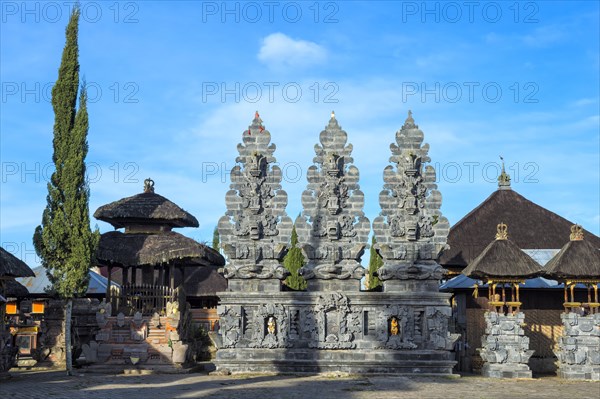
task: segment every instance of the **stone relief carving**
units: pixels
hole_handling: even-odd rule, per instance
[[[284,279],[289,273],[281,266],[280,262],[287,251],[287,247],[293,223],[284,210],[287,204],[287,194],[281,187],[282,174],[274,156],[275,145],[270,143],[271,135],[263,126],[260,117],[257,112],[252,123],[242,136],[243,143],[238,144],[239,155],[235,160],[240,164],[231,169],[231,185],[226,197],[227,213],[220,219],[218,227],[223,248],[228,258],[228,264],[224,269],[225,278],[260,279]]]
[[[361,310],[357,309],[351,309],[347,297],[340,293],[335,292],[320,295],[314,310],[315,329],[311,327],[309,331],[313,333],[312,341],[308,346],[323,349],[348,349],[357,347],[354,341],[356,335],[360,333],[360,318]]]
[[[288,341],[290,324],[288,315],[284,306],[280,304],[269,303],[258,306],[253,312],[252,333],[252,338],[249,347],[258,348],[283,348],[291,346]]]
[[[399,279],[428,279],[437,280],[441,278],[445,271],[434,262],[445,246],[449,229],[449,221],[440,213],[441,195],[437,189],[435,169],[429,164],[430,160],[428,155],[429,144],[422,144],[424,135],[415,123],[409,110],[409,115],[401,129],[396,134],[396,144],[392,143],[390,162],[394,165],[388,165],[384,171],[384,186],[379,198],[381,209],[380,215],[373,222],[374,233],[377,242],[376,249],[385,262],[379,273],[380,280]]]
[[[320,144],[315,145],[314,165],[310,166],[307,173],[308,185],[302,196],[303,211],[296,221],[296,230],[298,234],[299,244],[308,263],[299,272],[307,279],[360,279],[365,273],[360,261],[366,247],[370,228],[369,221],[363,214],[364,196],[359,186],[359,170],[353,165],[352,144],[347,144],[347,133],[342,130],[333,113],[329,123],[320,135]]]
[[[457,341],[461,334],[450,334],[448,327],[448,323],[451,316],[451,307],[428,307],[425,314],[429,338],[429,346],[433,349],[452,350],[456,341]]]
[[[220,331],[222,338],[222,348],[231,348],[236,347],[241,337],[241,310],[233,307],[219,307],[218,311],[220,319]]]

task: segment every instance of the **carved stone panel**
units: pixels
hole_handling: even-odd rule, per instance
[[[314,328],[310,328],[313,334],[313,339],[309,346],[324,349],[348,349],[357,347],[354,342],[355,336],[361,332],[360,317],[362,310],[358,309],[351,309],[347,297],[340,293],[326,293],[319,296],[317,303],[314,309]]]
[[[391,305],[386,305],[379,313],[376,330],[379,343],[378,348],[397,349],[414,349],[418,346],[413,342],[413,330],[414,322],[409,308],[405,306]]]
[[[277,304],[269,303],[258,306],[253,313],[253,321],[252,325],[253,329],[252,339],[248,347],[256,348],[282,348],[289,347],[289,318],[286,310],[283,305]]]

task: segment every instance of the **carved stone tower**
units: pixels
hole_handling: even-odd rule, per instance
[[[379,198],[381,213],[372,223],[377,244],[374,246],[383,259],[384,265],[379,269],[378,274],[386,292],[419,291],[437,291],[438,282],[446,271],[436,263],[436,258],[445,247],[450,224],[440,211],[442,197],[435,182],[436,178],[435,170],[431,165],[427,165],[430,161],[428,154],[429,144],[422,144],[424,135],[415,123],[409,110],[408,117],[400,130],[396,134],[396,144],[390,144],[392,155],[389,160],[393,163],[384,169],[384,186]]]
[[[302,196],[303,211],[296,221],[299,243],[307,262],[300,272],[308,282],[309,290],[326,291],[351,289],[355,291],[359,288],[360,280],[364,275],[364,269],[359,261],[364,252],[370,230],[370,222],[363,214],[364,196],[358,185],[359,171],[353,164],[351,153],[353,148],[351,144],[347,144],[347,133],[340,128],[333,112],[329,123],[320,134],[321,145],[315,144],[314,166],[309,167],[307,175],[308,185]]]
[[[285,212],[287,201],[287,193],[281,189],[282,174],[280,168],[275,165],[276,160],[274,156],[275,144],[271,144],[271,135],[264,127],[257,111],[252,123],[242,136],[243,143],[238,144],[239,155],[235,160],[240,164],[231,170],[231,184],[226,196],[227,213],[219,220],[219,230],[223,248],[228,259],[228,263],[224,270],[224,275],[229,281],[229,290],[244,290],[279,291],[281,282],[289,273],[279,264],[287,250],[292,228],[292,222]],[[244,281],[249,279],[256,280],[252,282]]]

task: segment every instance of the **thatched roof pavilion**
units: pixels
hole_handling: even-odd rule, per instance
[[[496,239],[485,248],[480,255],[476,257],[461,273],[468,277],[482,280],[490,285],[489,299],[488,303],[494,311],[502,311],[507,305],[510,313],[519,312],[521,304],[519,297],[519,284],[523,284],[525,279],[535,277],[541,274],[541,266],[525,253],[514,243],[508,239],[508,226],[501,222],[497,227]],[[510,299],[506,296],[505,285],[509,284],[510,289]],[[499,284],[501,288],[501,295],[495,291]]]
[[[29,277],[34,276],[33,271],[29,267],[29,266],[22,261],[11,254],[3,248],[0,247],[0,279],[11,279],[17,277]]]
[[[508,239],[507,226],[501,223],[497,227],[496,239],[489,244],[462,272],[467,277],[486,280],[519,279],[533,278],[541,274],[541,266],[519,248],[515,243]]]
[[[510,188],[510,178],[504,172],[505,179],[499,183],[498,189],[494,192],[482,203],[466,215],[451,228],[448,237],[448,244],[450,248],[444,251],[440,257],[439,262],[442,266],[452,272],[458,273],[477,258],[489,243],[486,237],[492,237],[496,226],[500,223],[506,223],[511,229],[510,239],[519,249],[559,249],[568,242],[568,237],[564,232],[569,230],[573,223],[562,217],[532,202]],[[596,248],[600,248],[600,237],[584,230],[588,242]]]
[[[583,229],[578,224],[571,227],[570,241],[550,260],[546,266],[545,275],[555,279],[564,283],[564,306],[567,311],[582,306],[589,309],[592,313],[596,313],[600,307],[598,292],[598,285],[600,282],[600,251],[591,244],[588,240],[584,240]],[[587,303],[581,303],[575,300],[575,296],[574,289],[578,283],[584,284],[588,290],[588,294]],[[592,299],[592,290],[593,288],[594,294]]]
[[[590,241],[584,238],[583,232],[580,226],[574,225],[571,229],[570,241],[565,244],[560,251],[550,260],[546,266],[545,274],[549,277],[557,280],[578,279],[600,280],[600,251],[592,245]]]
[[[112,278],[112,269],[116,267],[122,270],[122,293],[141,283],[147,289],[154,287],[158,289],[169,288],[173,290],[176,286],[183,285],[187,268],[209,267],[216,272],[216,268],[209,266],[223,266],[225,261],[218,251],[170,230],[179,227],[198,227],[198,222],[196,218],[172,202],[154,192],[154,182],[150,179],[146,179],[143,193],[102,206],[94,213],[95,217],[111,224],[117,229],[125,227],[125,232],[115,231],[102,233],[96,255],[99,264],[106,267],[108,272],[109,286]],[[137,275],[138,268],[141,272],[141,280]]]

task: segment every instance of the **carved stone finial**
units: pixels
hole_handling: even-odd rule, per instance
[[[443,277],[443,269],[434,261],[446,246],[446,241],[449,230],[449,223],[440,210],[442,199],[441,194],[437,189],[435,168],[428,164],[432,161],[428,155],[429,145],[423,143],[424,135],[415,123],[410,110],[408,118],[400,130],[396,132],[396,142],[390,145],[392,155],[390,159],[391,164],[386,167],[383,172],[384,185],[379,197],[381,212],[372,224],[376,241],[375,248],[382,257],[385,265],[378,271],[380,280],[426,279],[435,280]]]
[[[152,179],[148,178],[144,180],[144,193],[154,193],[154,182]]]
[[[582,226],[576,224],[572,226],[571,227],[570,241],[580,241],[584,238]]]
[[[331,118],[334,119],[335,117],[335,113],[333,110],[331,113]]]
[[[507,229],[508,229],[506,224],[502,223],[501,223],[497,225],[497,230],[496,237],[495,235],[496,240],[507,240],[508,238],[508,233]]]
[[[275,145],[271,143],[271,135],[262,125],[258,111],[252,123],[242,136],[243,143],[238,144],[239,155],[235,161],[240,164],[231,169],[231,187],[226,196],[227,213],[219,220],[218,230],[221,236],[222,245],[228,258],[228,264],[225,268],[225,278],[233,278],[284,279],[289,273],[279,264],[286,252],[293,224],[285,211],[288,196],[281,186],[282,174],[274,156]]]
[[[408,116],[403,126],[403,130],[405,128],[418,128],[418,126],[416,125],[414,120],[412,116],[412,112],[410,109],[408,112]]]
[[[352,279],[360,279],[364,274],[364,268],[360,265],[360,260],[366,246],[370,229],[370,222],[363,214],[364,196],[359,187],[359,171],[353,164],[352,145],[347,143],[347,134],[339,125],[333,116],[320,135],[320,144],[315,145],[314,165],[310,166],[307,173],[308,186],[302,195],[303,211],[296,221],[299,244],[307,260],[307,264],[301,269],[301,274],[308,280],[315,278],[324,280],[335,279],[341,280]]]
[[[510,182],[510,175],[506,173],[505,169],[504,160],[502,156],[500,156],[500,158],[502,162],[502,169],[501,173],[498,178],[498,188],[501,190],[507,190],[511,189]]]

